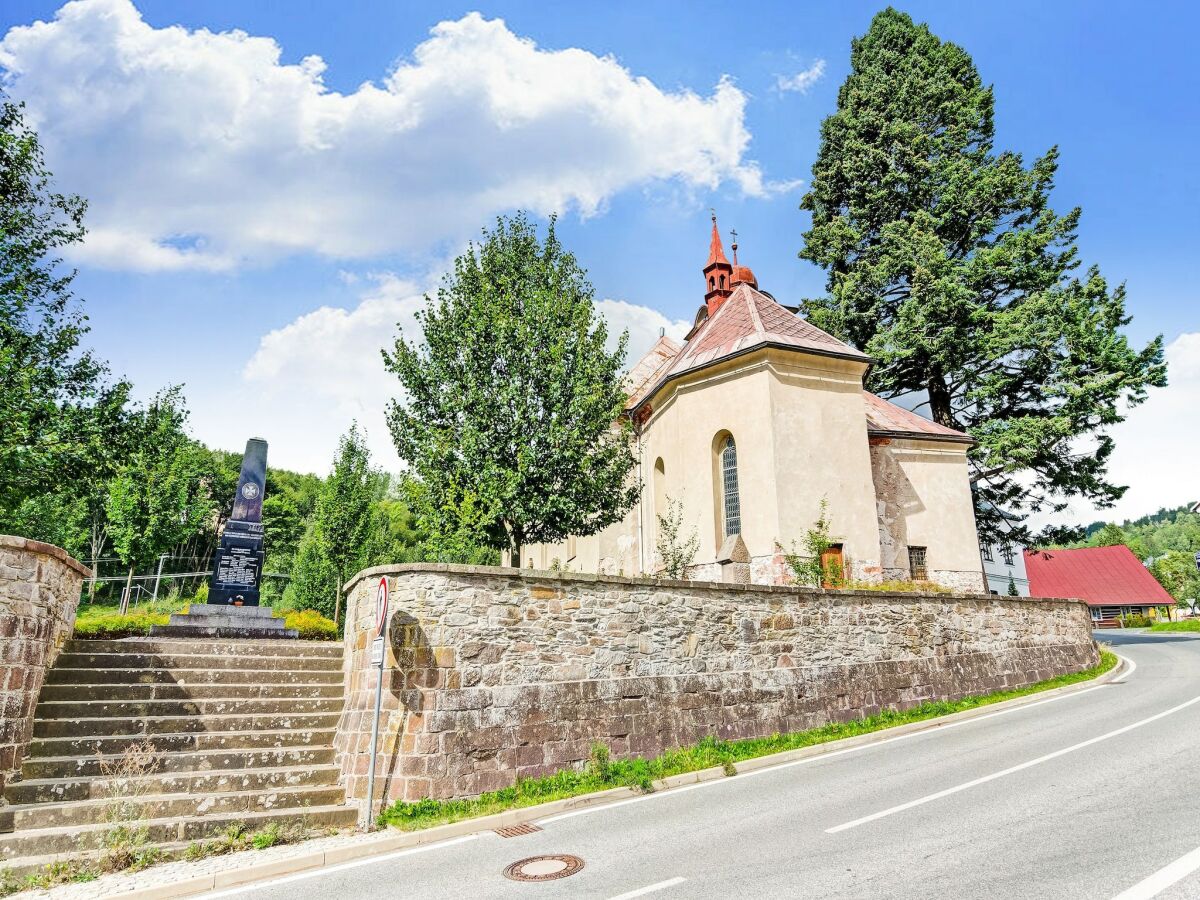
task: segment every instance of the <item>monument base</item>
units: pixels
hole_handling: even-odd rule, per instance
[[[168,624],[151,626],[151,637],[198,637],[265,639],[299,639],[298,630],[285,628],[283,618],[275,617],[270,607],[192,604],[187,613],[172,613]]]

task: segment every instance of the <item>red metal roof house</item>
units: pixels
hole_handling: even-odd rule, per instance
[[[1144,615],[1155,608],[1165,606],[1174,607],[1175,601],[1126,545],[1103,547],[1055,550],[1025,549],[1025,559],[1031,596],[1078,598],[1085,600],[1091,608],[1094,619],[1112,619],[1124,614]]]

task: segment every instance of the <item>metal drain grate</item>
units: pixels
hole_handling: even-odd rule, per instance
[[[561,854],[538,856],[524,859],[510,865],[503,870],[503,876],[511,880],[525,882],[539,882],[559,879],[575,874],[584,868],[584,861],[577,856]]]
[[[516,824],[495,829],[495,833],[504,838],[510,838],[535,833],[543,830],[538,826],[531,823]]]

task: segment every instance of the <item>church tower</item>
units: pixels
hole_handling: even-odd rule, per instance
[[[733,283],[733,267],[725,256],[717,225],[715,212],[712,216],[712,232],[708,259],[703,269],[706,286],[705,301],[709,317],[713,315],[724,301],[731,295]]]

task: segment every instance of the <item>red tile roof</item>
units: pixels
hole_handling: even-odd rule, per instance
[[[868,433],[916,436],[939,440],[960,441],[964,443],[972,443],[970,436],[963,432],[936,423],[914,412],[902,408],[869,392],[864,391]]]
[[[629,398],[626,405],[626,410],[636,406],[651,388],[658,382],[659,378],[683,347],[667,336],[660,336],[658,340],[625,377],[625,385]]]
[[[1060,550],[1025,550],[1025,560],[1031,596],[1081,598],[1093,606],[1144,605],[1174,604],[1174,600],[1126,546],[1117,546]]]
[[[739,284],[715,313],[703,321],[672,362],[643,397],[664,381],[759,347],[778,346],[869,362],[869,357],[812,325],[748,284]]]

